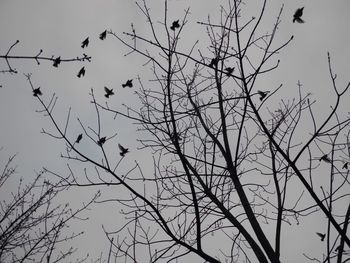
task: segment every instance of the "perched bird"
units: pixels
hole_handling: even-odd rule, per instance
[[[323,233],[316,232],[316,233],[321,239],[321,241],[325,241],[324,240],[326,236],[326,234],[321,234]]]
[[[129,149],[128,148],[124,148],[121,144],[118,144],[118,146],[120,150],[120,154],[123,158],[125,155],[125,154],[129,152]]]
[[[331,161],[328,156],[327,154],[323,155],[319,160],[319,161],[323,161],[327,163],[331,163]]]
[[[304,21],[305,20],[301,19],[302,14],[303,16],[303,11],[304,7],[300,8],[298,8],[295,12],[293,16],[293,24],[295,21],[299,23],[304,23]]]
[[[82,48],[84,48],[88,46],[89,42],[89,37],[88,37],[82,42],[81,47]]]
[[[57,57],[54,61],[53,65],[54,67],[58,67],[58,66],[61,62],[61,58],[60,57],[61,56]]]
[[[108,97],[114,95],[113,89],[109,89],[106,87],[104,87],[104,89],[106,93],[104,96],[107,98],[110,98]]]
[[[40,87],[39,87],[35,89],[33,89],[33,96],[37,97],[39,94],[41,97],[42,93],[40,89]]]
[[[132,80],[133,79],[128,79],[130,80],[127,80],[125,84],[122,84],[123,89],[124,88],[127,87],[132,88],[133,87]]]
[[[260,98],[260,102],[261,101],[266,97],[269,92],[270,91],[261,91],[259,90],[257,91],[260,96],[259,100]]]
[[[233,67],[229,67],[225,68],[225,69],[227,77],[228,76],[230,76],[233,72],[235,68]]]
[[[80,77],[85,75],[85,67],[83,66],[80,70],[77,75],[78,78],[80,78]]]
[[[105,39],[107,34],[107,30],[106,30],[102,32],[99,36],[100,39],[103,40]]]
[[[180,27],[179,22],[179,20],[174,21],[172,22],[172,26],[169,28],[174,31],[175,29]]]
[[[348,169],[348,162],[346,162],[342,167],[342,169]]]
[[[106,137],[101,137],[97,142],[98,145],[101,146],[106,142]]]
[[[79,143],[81,140],[83,136],[83,134],[79,134],[75,142],[75,143]]]
[[[209,67],[213,68],[215,65],[216,67],[219,61],[219,58],[217,57],[215,58],[213,58],[210,63],[209,66]]]

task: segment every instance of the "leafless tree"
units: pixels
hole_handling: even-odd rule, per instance
[[[68,259],[72,259],[77,249],[68,245],[71,240],[83,234],[83,232],[73,233],[67,229],[71,221],[85,219],[77,217],[80,212],[85,210],[98,196],[78,209],[72,210],[68,204],[61,204],[59,197],[67,187],[62,187],[62,182],[59,181],[54,184],[45,178],[45,170],[38,173],[34,180],[26,184],[22,177],[18,184],[16,191],[11,193],[8,198],[1,201],[0,220],[0,261],[3,262],[67,262]],[[13,164],[15,156],[13,156],[8,159],[0,176],[0,187],[2,194],[12,188],[8,187],[14,179],[16,170]],[[76,262],[81,262],[86,261],[87,257],[81,259],[77,259]]]
[[[322,262],[343,262],[349,259],[349,236],[347,232],[350,213],[348,168],[350,143],[349,115],[343,114],[341,109],[350,84],[340,87],[332,70],[331,57],[328,53],[330,83],[336,99],[326,116],[315,116],[312,95],[303,92],[302,84],[298,82],[296,98],[276,100],[283,90],[282,84],[269,90],[259,90],[260,77],[272,73],[279,65],[279,54],[293,40],[293,36],[277,45],[276,36],[283,14],[283,5],[269,34],[259,34],[262,20],[267,11],[266,1],[262,1],[259,14],[252,18],[247,15],[242,0],[232,0],[220,9],[220,21],[198,21],[208,35],[208,44],[196,42],[187,50],[180,49],[190,10],[186,10],[182,20],[169,21],[166,0],[163,21],[155,21],[147,2],[143,0],[136,3],[149,24],[151,35],[144,35],[132,24],[130,32],[123,35],[110,31],[106,32],[131,50],[126,55],[141,55],[150,67],[154,78],[148,83],[140,78],[133,86],[142,106],[139,110],[126,106],[124,111],[99,102],[91,89],[91,100],[96,112],[96,126],[87,125],[78,118],[84,136],[80,143],[93,144],[99,151],[99,157],[80,149],[69,131],[70,109],[64,127],[60,126],[54,115],[55,95],[45,101],[46,97],[37,97],[44,114],[53,124],[55,130],[43,132],[66,143],[66,152],[61,156],[69,161],[91,165],[91,172],[85,171],[85,180],[76,176],[72,168],[65,185],[107,187],[126,190],[130,197],[117,195],[107,201],[123,206],[126,223],[116,230],[104,229],[111,243],[111,252],[107,262],[112,258],[133,262],[175,262],[181,258],[194,261],[196,257],[206,262],[283,262],[282,246],[291,246],[282,242],[284,225],[296,225],[306,217],[321,216],[327,220],[327,227],[319,232],[326,245],[317,255],[305,253],[305,258]],[[104,116],[113,112],[113,120],[124,118],[135,121],[142,134],[141,147],[152,152],[154,173],[145,173],[143,166],[149,165],[138,161],[126,172],[121,172],[121,165],[129,166],[128,152],[116,158],[107,145],[115,145],[116,151],[119,140],[115,131],[108,131]],[[35,89],[32,79],[28,76],[31,89]]]

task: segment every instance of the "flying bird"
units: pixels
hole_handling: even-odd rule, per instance
[[[77,75],[78,78],[80,78],[80,77],[85,75],[85,67],[83,66],[80,70]]]
[[[124,148],[121,144],[118,144],[118,146],[120,150],[120,154],[123,158],[125,155],[125,154],[129,152],[129,149],[128,148]]]
[[[88,46],[89,42],[89,37],[88,37],[82,42],[81,47],[82,48],[84,48]]]
[[[316,232],[316,233],[321,239],[321,241],[325,241],[324,240],[326,236],[326,234],[321,234],[323,233]]]
[[[107,34],[107,30],[106,30],[102,32],[99,36],[100,39],[103,40],[105,39]]]
[[[97,142],[98,145],[101,146],[106,142],[106,137],[101,137]]]
[[[295,21],[299,23],[304,23],[304,21],[305,20],[301,19],[302,14],[303,16],[303,11],[304,7],[300,8],[298,8],[295,12],[293,16],[293,24]]]
[[[213,58],[210,63],[209,66],[209,67],[213,68],[215,65],[216,67],[219,61],[219,58],[217,57],[215,58]]]
[[[78,143],[82,140],[83,136],[83,134],[79,134],[75,142]]]
[[[331,163],[331,161],[327,154],[323,155],[319,160],[319,161],[323,161],[327,163]]]
[[[60,57],[61,56],[57,57],[54,61],[53,65],[54,67],[58,67],[58,66],[61,62],[61,58]]]
[[[132,88],[133,87],[132,80],[133,79],[128,79],[130,80],[127,80],[125,84],[122,84],[123,89],[124,88],[127,87]]]
[[[257,91],[260,96],[259,100],[260,98],[260,102],[261,101],[266,97],[269,92],[270,91],[261,91],[259,90]]]
[[[225,68],[225,69],[227,77],[228,76],[230,76],[233,72],[235,68],[233,67],[229,67]]]
[[[113,89],[109,89],[106,87],[104,87],[104,89],[106,93],[104,96],[107,98],[110,98],[108,97],[114,95]]]
[[[179,20],[174,21],[172,22],[172,26],[169,28],[174,31],[175,31],[175,29],[180,27],[179,22]]]
[[[33,96],[36,97],[39,95],[40,95],[41,97],[42,93],[40,89],[40,87],[39,87],[35,89],[33,89]]]

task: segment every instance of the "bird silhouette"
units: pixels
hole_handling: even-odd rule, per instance
[[[215,65],[216,67],[219,61],[219,58],[217,57],[215,58],[213,58],[210,63],[209,66],[209,67],[213,68]]]
[[[100,39],[103,40],[105,39],[107,34],[107,30],[106,30],[102,32],[99,36]]]
[[[132,80],[133,79],[128,79],[130,80],[127,80],[125,84],[122,84],[123,89],[124,88],[127,87],[132,88],[133,87]]]
[[[106,87],[104,87],[104,89],[106,93],[104,96],[107,98],[110,98],[108,97],[114,95],[113,89],[109,89]]]
[[[83,136],[83,134],[79,134],[75,142],[78,143],[82,140]]]
[[[293,24],[295,21],[299,23],[304,23],[304,21],[305,20],[301,19],[302,14],[303,16],[303,11],[304,7],[300,8],[298,8],[295,12],[293,16]]]
[[[326,234],[321,233],[317,232],[316,233],[321,239],[321,241],[325,241],[324,240],[326,236]]]
[[[42,93],[40,89],[40,87],[39,87],[35,89],[33,89],[33,96],[36,97],[39,95],[40,95],[41,97]]]
[[[61,58],[60,57],[61,56],[57,57],[54,61],[53,65],[54,67],[58,67],[58,66],[61,62]]]
[[[331,163],[331,161],[327,154],[323,155],[319,160],[319,161],[323,161],[327,163]]]
[[[174,21],[172,22],[172,26],[169,28],[174,31],[175,31],[175,29],[180,27],[179,22],[179,20]]]
[[[82,48],[84,48],[88,46],[89,42],[89,37],[88,37],[82,42],[81,47]]]
[[[125,154],[129,152],[129,149],[128,148],[124,148],[121,144],[118,144],[118,146],[120,150],[120,154],[123,158],[125,155]]]
[[[346,162],[342,167],[342,169],[348,169],[348,162]]]
[[[85,67],[83,66],[80,70],[77,75],[78,78],[80,78],[80,77],[85,75]]]
[[[98,145],[101,146],[106,142],[106,137],[101,137],[97,142]]]
[[[260,102],[261,101],[266,97],[269,92],[270,91],[261,91],[259,90],[257,91],[260,96],[259,100],[260,98]]]
[[[227,77],[228,76],[230,76],[233,72],[235,68],[233,67],[226,67],[225,69]]]

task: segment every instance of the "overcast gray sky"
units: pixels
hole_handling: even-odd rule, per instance
[[[109,36],[106,41],[100,41],[97,36],[106,29],[111,29],[117,33],[128,30],[133,22],[138,32],[147,31],[145,22],[134,2],[129,0],[62,0],[58,1],[38,0],[25,1],[21,0],[0,0],[0,54],[4,54],[17,39],[21,40],[12,51],[11,55],[35,55],[43,48],[43,55],[70,58],[86,53],[94,58],[91,63],[86,63],[86,76],[80,80],[75,76],[83,63],[62,63],[58,68],[52,67],[51,63],[43,62],[39,66],[33,61],[11,61],[11,65],[19,71],[17,75],[0,74],[0,120],[0,144],[4,149],[0,154],[2,160],[12,153],[19,153],[17,160],[19,175],[30,177],[43,166],[59,170],[66,162],[59,159],[59,153],[65,148],[40,132],[43,127],[51,127],[49,122],[36,112],[38,104],[34,98],[23,73],[33,73],[32,80],[36,86],[40,86],[45,94],[56,93],[59,97],[56,111],[62,122],[69,106],[72,106],[73,118],[78,116],[87,121],[94,121],[88,93],[93,86],[98,97],[103,97],[103,86],[114,88],[116,94],[110,102],[119,105],[126,102],[135,103],[136,98],[129,90],[121,89],[121,83],[130,78],[140,76],[146,78],[150,76],[148,67],[141,67],[144,62],[137,56],[123,57],[128,50]],[[270,31],[279,9],[284,3],[284,10],[276,44],[281,43],[294,34],[294,41],[281,52],[281,66],[275,73],[266,78],[264,85],[274,87],[283,82],[285,96],[296,95],[296,84],[299,79],[304,89],[312,93],[318,101],[317,107],[321,111],[327,110],[334,96],[330,92],[330,78],[328,73],[327,50],[331,53],[334,70],[338,76],[337,80],[340,86],[349,81],[350,41],[350,15],[350,0],[300,0],[294,1],[268,0],[266,15],[260,32]],[[182,17],[184,8],[191,7],[191,14],[184,33],[189,35],[189,41],[205,37],[205,30],[195,22],[206,20],[208,12],[214,20],[220,5],[227,1],[197,0],[169,0],[170,21]],[[113,124],[120,138],[133,149],[130,157],[136,159],[142,155],[137,153],[137,134],[134,127],[125,123]],[[101,222],[114,221],[113,217],[108,218],[104,215],[97,218],[94,232],[87,233],[86,246],[90,247],[95,234],[102,238],[103,234],[96,234],[100,229]],[[151,0],[150,5],[155,18],[163,19],[163,0]],[[292,16],[295,10],[304,5],[304,24],[292,24]],[[90,46],[83,51],[80,47],[81,41],[90,36]],[[252,16],[260,1],[247,1],[251,6]],[[6,63],[0,60],[0,70],[6,69]],[[95,243],[92,247],[97,251],[106,247],[99,248]],[[292,254],[289,262],[295,262]],[[350,105],[344,111],[350,111]]]

